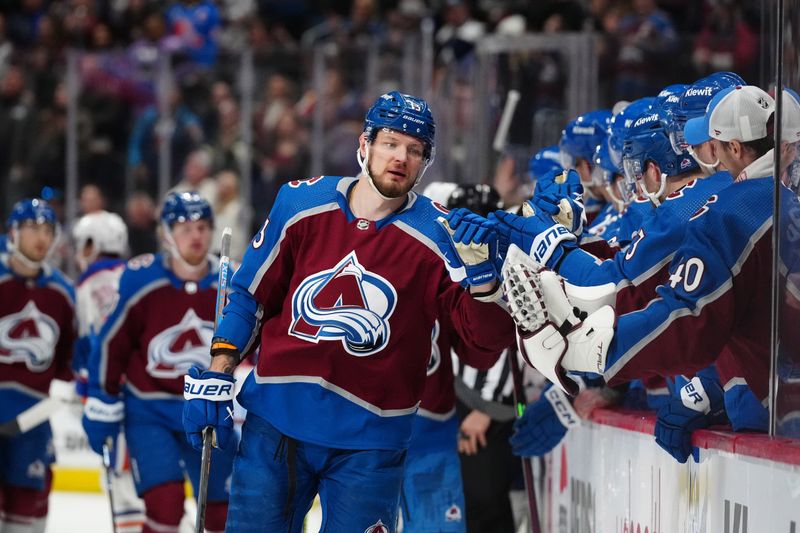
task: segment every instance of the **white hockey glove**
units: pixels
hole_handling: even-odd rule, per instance
[[[509,250],[503,268],[503,288],[507,298],[509,311],[518,327],[518,346],[524,359],[562,390],[571,395],[577,394],[579,388],[577,383],[567,376],[567,371],[603,373],[607,350],[614,333],[615,312],[611,306],[603,305],[587,316],[570,303],[558,275],[546,269],[513,244]]]

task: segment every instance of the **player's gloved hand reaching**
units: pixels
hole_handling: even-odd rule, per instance
[[[235,385],[235,380],[233,376],[227,373],[205,370],[197,366],[193,366],[185,377],[184,394],[183,424],[187,439],[196,450],[202,450],[203,444],[203,431],[206,427],[210,427],[214,430],[216,439],[213,446],[224,449],[229,441],[233,430],[233,401]]]
[[[514,424],[514,432],[510,439],[512,450],[515,455],[528,457],[544,455],[553,449],[564,437],[569,429],[580,424],[580,419],[574,409],[568,397],[559,388],[548,385],[538,400],[528,405],[523,414]]]
[[[439,240],[437,244],[452,269],[464,268],[466,276],[465,280],[468,285],[473,286],[487,284],[499,279],[498,254],[498,237],[494,224],[488,220],[464,208],[453,209],[446,217],[441,217],[437,220],[443,227],[448,238]]]
[[[539,210],[552,216],[554,221],[563,225],[574,235],[578,236],[582,233],[586,218],[583,200],[583,187],[580,182],[580,177],[575,170],[562,171],[554,170],[544,175],[538,182],[531,203]]]
[[[534,206],[529,201],[523,204],[523,217],[503,211],[496,211],[489,215],[489,221],[494,222],[501,241],[501,250],[507,248],[506,243],[515,245],[529,255],[537,262],[550,268],[556,267],[567,253],[576,247],[576,236],[564,225],[554,221],[552,216]]]
[[[697,376],[679,390],[679,394],[675,396],[665,405],[659,409],[654,433],[657,443],[675,458],[679,463],[685,463],[692,452],[691,440],[693,431],[726,422],[726,418],[724,406],[724,392],[718,383],[712,379]]]
[[[89,444],[93,451],[101,455],[103,454],[103,447],[110,437],[113,443],[111,447],[112,464],[116,464],[113,455],[116,445],[117,436],[121,433],[124,417],[124,404],[121,399],[96,390],[90,390],[84,409],[82,424],[88,439]]]

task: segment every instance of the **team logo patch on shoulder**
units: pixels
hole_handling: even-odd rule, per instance
[[[304,279],[297,288],[292,299],[293,321],[289,328],[289,334],[306,341],[316,343],[320,341],[340,341],[349,354],[360,357],[372,355],[380,351],[387,345],[390,335],[389,319],[396,307],[397,293],[393,286],[384,278],[365,269],[359,262],[355,250],[346,256],[332,269],[313,274]]]
[[[162,379],[183,377],[194,364],[207,368],[210,363],[210,347],[213,334],[213,322],[200,319],[193,309],[188,309],[179,323],[170,327],[153,337],[148,346],[148,355],[147,372],[154,377]]]
[[[431,343],[431,356],[428,363],[427,370],[427,376],[430,376],[436,372],[440,366],[442,358],[440,349],[438,344],[438,340],[440,332],[440,325],[437,319],[432,330]]]
[[[5,364],[24,363],[30,372],[43,372],[49,368],[54,356],[54,352],[60,335],[60,328],[54,319],[48,315],[40,311],[33,301],[29,301],[22,310],[4,317],[0,320],[0,362]]]
[[[460,522],[462,519],[462,512],[459,506],[455,504],[452,504],[445,513],[445,522]]]

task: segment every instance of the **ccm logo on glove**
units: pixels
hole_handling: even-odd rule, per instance
[[[207,379],[197,380],[186,375],[184,386],[184,397],[186,400],[195,399],[205,399],[215,401],[224,401],[233,400],[234,384],[224,380],[218,379]]]

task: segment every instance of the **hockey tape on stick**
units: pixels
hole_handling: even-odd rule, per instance
[[[42,400],[18,415],[12,420],[0,425],[0,436],[14,436],[24,433],[48,420],[50,416],[58,410],[61,406],[61,401],[53,398],[47,398]]]
[[[519,91],[513,89],[508,92],[503,112],[493,141],[493,148],[495,151],[502,152],[506,145],[508,131],[517,105],[520,99],[520,95]]]

